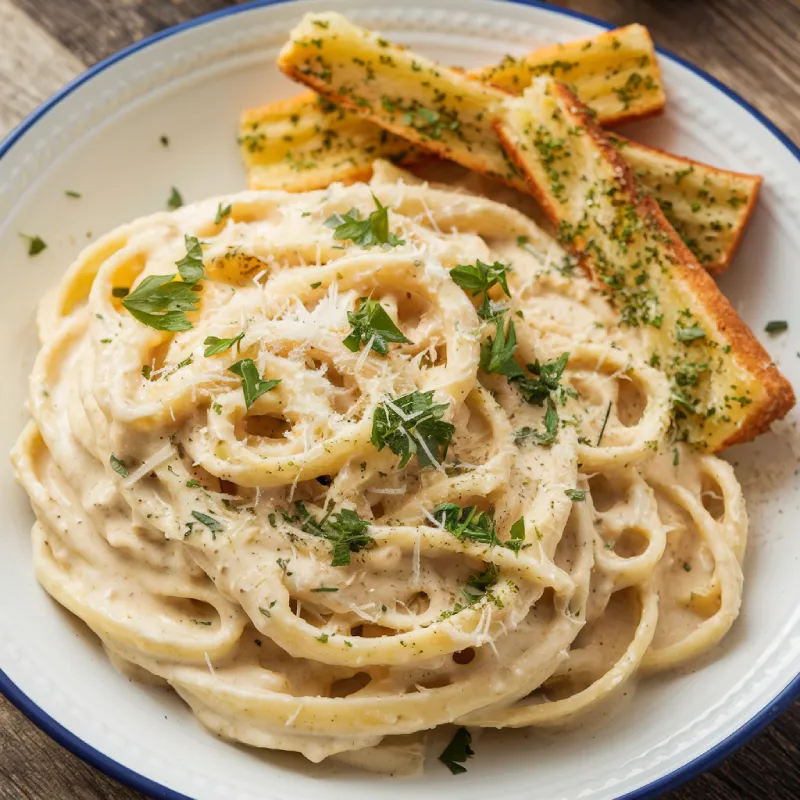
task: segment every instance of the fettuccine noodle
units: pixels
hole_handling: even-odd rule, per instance
[[[741,490],[729,464],[671,441],[669,384],[647,361],[644,332],[625,326],[601,292],[575,270],[557,243],[519,211],[481,196],[421,183],[379,164],[372,183],[305,193],[247,192],[145,217],[110,233],[83,252],[39,314],[41,348],[31,379],[30,416],[12,458],[36,513],[33,537],[37,577],[47,591],[98,634],[115,665],[134,676],[168,682],[210,731],[254,746],[299,751],[314,762],[333,755],[366,768],[397,772],[419,767],[422,732],[446,723],[491,727],[562,725],[625,689],[635,675],[679,665],[716,644],[738,615],[747,524]],[[481,347],[498,335],[497,324],[478,315],[482,298],[453,281],[451,269],[478,262],[507,266],[508,294],[496,283],[485,302],[514,322],[518,365],[549,364],[568,354],[559,387],[548,400],[527,402],[515,381],[481,367]],[[145,325],[123,306],[123,294],[149,276],[175,274],[190,236],[201,241],[203,269],[188,329],[174,333]],[[367,298],[378,302],[407,341],[389,343],[385,356],[363,342],[355,352],[344,344],[353,315]],[[454,431],[448,448],[435,452],[395,401],[414,392],[428,393]],[[364,221],[378,206],[384,205],[395,244],[367,245],[335,237],[336,224],[354,207]],[[447,524],[441,504],[472,507],[494,526],[491,541],[458,534]],[[401,454],[375,444],[375,418],[392,413],[414,456],[401,468]],[[363,522],[361,543],[341,546],[318,531],[346,510]],[[242,378],[228,367],[251,358],[261,381],[280,380],[248,406]],[[205,357],[206,339],[239,337],[229,348]]]

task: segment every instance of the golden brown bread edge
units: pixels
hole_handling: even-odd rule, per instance
[[[763,401],[751,408],[745,423],[730,437],[721,444],[718,450],[749,441],[768,430],[772,422],[783,417],[796,403],[795,393],[790,383],[777,368],[768,353],[721,292],[710,274],[704,270],[667,220],[658,204],[651,196],[640,190],[636,176],[596,122],[591,112],[565,84],[555,81],[555,90],[591,138],[599,154],[611,163],[618,178],[621,190],[642,219],[651,218],[664,235],[687,284],[715,320],[741,366],[751,374],[765,389]],[[495,120],[494,127],[508,155],[526,177],[529,189],[553,224],[558,226],[560,219],[546,192],[527,174],[524,161],[503,132],[500,120]],[[579,247],[572,252],[580,258],[590,277],[595,278]]]
[[[658,158],[676,162],[680,162],[681,166],[690,165],[705,173],[712,172],[717,174],[724,178],[737,177],[749,182],[751,187],[747,202],[737,228],[732,242],[724,252],[724,257],[709,263],[702,264],[704,269],[714,275],[719,275],[726,271],[733,260],[757,203],[761,186],[763,182],[763,177],[752,173],[744,173],[720,168],[684,155],[679,155],[632,140],[615,131],[606,133],[606,138],[614,139],[626,145],[632,145],[639,150],[654,153]]]

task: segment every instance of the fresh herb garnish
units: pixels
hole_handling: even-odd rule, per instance
[[[197,488],[201,486],[200,482],[198,480],[194,479],[190,479],[185,484],[187,488]]]
[[[472,737],[468,730],[461,726],[456,732],[451,741],[440,755],[439,760],[455,775],[467,772],[467,770],[462,764],[475,754],[471,746]]]
[[[438,466],[445,457],[456,427],[441,420],[449,404],[434,404],[432,390],[427,392],[416,391],[392,400],[387,399],[377,407],[374,414],[371,441],[379,451],[388,446],[392,452],[401,456],[400,467],[405,467],[415,453],[421,468],[431,465]]]
[[[185,239],[186,255],[176,263],[183,281],[189,285],[193,285],[204,277],[202,250],[201,244],[197,238],[189,235],[185,235]]]
[[[247,358],[239,360],[227,369],[242,378],[242,386],[245,399],[246,408],[250,408],[253,403],[262,395],[271,390],[281,382],[281,379],[271,379],[265,380],[260,377],[257,368],[252,359]]]
[[[510,297],[510,293],[507,283],[507,272],[511,268],[497,261],[490,265],[485,263],[478,259],[474,265],[458,265],[450,271],[450,276],[457,285],[466,291],[471,292],[473,297],[483,292],[483,301],[478,310],[479,316],[483,319],[489,319],[495,316],[490,309],[489,290],[498,283],[502,288],[506,295]]]
[[[526,425],[514,432],[515,441],[518,445],[528,439],[530,439],[541,445],[549,445],[555,442],[557,438],[559,418],[555,406],[552,401],[548,399],[544,420],[545,424],[545,432],[540,432]]]
[[[566,489],[564,492],[567,497],[576,502],[580,502],[585,500],[586,494],[585,490],[570,489]]]
[[[224,530],[222,524],[212,517],[197,511],[192,511],[191,514],[195,519],[209,529],[212,534],[212,538],[216,540],[216,533],[220,532]]]
[[[700,339],[705,338],[706,334],[702,327],[696,326],[685,327],[678,324],[676,330],[676,338],[678,342],[688,343]]]
[[[476,506],[462,508],[452,503],[442,503],[433,508],[432,517],[442,524],[445,529],[460,539],[467,539],[490,546],[504,546],[517,552],[524,547],[525,527],[523,518],[518,519],[510,528],[511,539],[501,543],[496,534],[496,523],[494,519],[494,510],[490,509],[485,512],[478,512]]]
[[[167,208],[170,210],[175,210],[183,206],[184,203],[181,195],[177,188],[173,186],[169,197],[167,201]]]
[[[370,214],[368,218],[362,220],[360,212],[355,207],[344,215],[334,214],[325,221],[326,226],[334,229],[333,238],[341,241],[350,240],[364,248],[369,248],[376,245],[387,245],[395,247],[406,243],[389,231],[388,211],[373,194],[376,210]]]
[[[465,585],[462,590],[469,604],[471,605],[486,597],[489,592],[490,587],[495,584],[499,571],[495,564],[489,564],[481,573],[475,574],[469,576]]]
[[[177,332],[191,329],[192,325],[184,312],[196,310],[199,301],[197,293],[192,290],[191,285],[183,281],[174,281],[175,274],[169,275],[149,276],[144,279],[135,290],[122,299],[122,305],[139,321],[148,326],[159,330]]]
[[[518,553],[522,549],[527,546],[525,543],[525,524],[524,517],[521,517],[513,523],[510,529],[510,539],[503,544],[508,548],[514,550]]]
[[[520,391],[527,402],[534,405],[542,406],[548,398],[557,404],[563,405],[568,397],[577,397],[577,393],[572,387],[566,387],[561,384],[561,379],[569,358],[569,353],[565,352],[558,358],[541,364],[538,360],[532,364],[527,365],[527,369],[535,377],[531,378],[526,376],[514,380],[514,384]]]
[[[371,344],[371,349],[382,355],[387,355],[389,343],[411,343],[396,326],[390,316],[377,300],[362,298],[361,305],[355,313],[348,311],[348,321],[354,327],[349,335],[343,340],[343,344],[353,352],[358,352],[361,344],[367,345]]]
[[[74,198],[81,198],[82,196],[79,192],[72,190],[65,190],[65,194],[67,197]]]
[[[214,223],[218,225],[222,223],[223,218],[230,215],[232,208],[231,204],[224,206],[220,202],[217,209],[214,220]]]
[[[310,590],[316,593],[335,592],[339,592],[339,588],[333,587],[321,586],[323,587],[317,587]]]
[[[209,357],[225,351],[241,340],[245,336],[244,332],[241,332],[234,337],[226,339],[219,338],[215,336],[208,336],[204,341],[206,348],[204,351],[204,356]]]
[[[111,454],[110,459],[110,464],[113,470],[126,479],[129,475],[129,471],[124,461]]]
[[[486,512],[478,512],[476,506],[462,508],[452,503],[441,503],[433,509],[432,516],[443,525],[445,529],[460,539],[468,539],[491,546],[499,544],[496,532],[496,525],[493,515],[493,509]]]
[[[606,412],[604,420],[599,434],[596,446],[599,447],[601,442],[607,425],[611,410],[612,406],[612,402],[609,402]]]
[[[788,330],[788,321],[776,320],[768,322],[765,328],[765,332],[772,334],[784,332]]]
[[[331,566],[348,566],[351,562],[351,553],[360,551],[371,545],[374,540],[368,533],[369,523],[359,517],[357,513],[349,509],[342,509],[336,513],[328,512],[319,522],[308,512],[303,503],[297,502],[296,506],[303,530],[307,533],[327,539],[333,544]]]
[[[30,236],[25,234],[20,234],[23,238],[27,239],[29,243],[28,252],[28,256],[35,256],[47,248],[47,245],[41,237],[37,235]]]
[[[496,332],[494,340],[490,338],[481,345],[480,360],[480,367],[487,372],[506,376],[509,380],[517,378],[524,378],[525,373],[518,363],[512,358],[517,346],[517,342],[513,320],[509,322],[506,331],[502,317],[495,320]]]

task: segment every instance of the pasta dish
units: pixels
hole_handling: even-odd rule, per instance
[[[470,736],[479,728],[561,725],[619,695],[636,677],[674,667],[713,647],[727,633],[740,608],[747,520],[742,493],[731,466],[697,440],[718,430],[685,409],[712,378],[699,357],[674,365],[665,354],[662,325],[633,324],[618,296],[581,265],[572,244],[506,201],[511,193],[471,174],[464,185],[430,182],[381,159],[370,164],[370,177],[303,191],[251,190],[151,215],[116,229],[86,248],[39,311],[40,350],[31,378],[30,417],[11,457],[36,513],[33,537],[36,574],[46,591],[95,631],[116,668],[137,679],[169,684],[214,734],[260,747],[296,751],[315,762],[331,756],[366,769],[396,773],[415,771],[422,762],[425,732],[448,723],[461,726],[441,759],[456,773],[471,753]],[[729,341],[696,310],[676,319],[681,347]],[[751,424],[735,414],[760,402],[756,388],[726,414],[741,431]]]

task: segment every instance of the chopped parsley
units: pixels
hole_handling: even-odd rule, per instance
[[[524,426],[514,432],[515,443],[519,445],[529,439],[541,445],[551,445],[557,440],[559,419],[557,411],[551,400],[548,400],[544,419],[545,427],[544,432],[538,431],[528,426]]]
[[[765,332],[772,334],[780,333],[784,332],[788,330],[788,321],[776,320],[774,321],[769,321],[765,327]]]
[[[678,342],[688,343],[700,339],[704,339],[706,336],[704,329],[698,326],[693,326],[685,327],[679,324],[678,323],[676,330],[676,338]]]
[[[185,240],[186,254],[183,258],[176,262],[181,276],[184,282],[191,286],[196,283],[204,277],[203,257],[201,244],[197,238],[189,235],[185,235],[184,240]]]
[[[513,359],[513,354],[517,346],[517,342],[513,320],[509,322],[506,331],[502,317],[495,320],[496,334],[493,341],[491,337],[481,345],[480,360],[480,366],[485,372],[503,375],[510,380],[517,378],[524,378],[525,373],[518,363]]]
[[[169,197],[167,201],[167,208],[170,210],[175,210],[183,206],[184,202],[181,193],[173,186]]]
[[[217,209],[214,220],[215,224],[219,225],[225,217],[230,215],[232,207],[230,203],[224,207],[220,201]]]
[[[242,378],[242,386],[247,410],[260,396],[276,387],[282,381],[279,379],[271,379],[265,380],[260,377],[257,368],[252,359],[247,358],[239,360],[227,369]]]
[[[443,525],[445,529],[460,539],[470,539],[476,542],[492,546],[499,544],[496,532],[496,525],[493,515],[493,510],[479,513],[476,506],[462,508],[452,503],[441,503],[433,509],[432,516]]]
[[[458,265],[450,271],[450,276],[457,285],[466,291],[471,292],[473,297],[483,293],[483,301],[478,310],[479,316],[483,319],[489,319],[496,315],[492,314],[488,292],[494,286],[499,284],[507,296],[511,297],[507,282],[507,273],[511,268],[497,261],[490,265],[485,263],[478,259],[474,265]]]
[[[499,570],[495,564],[489,564],[481,573],[469,575],[466,584],[462,589],[469,605],[476,603],[488,595],[490,589],[496,582]]]
[[[222,524],[213,517],[197,511],[191,511],[192,517],[206,527],[212,534],[212,538],[216,540],[216,533],[224,531]]]
[[[224,339],[213,336],[208,336],[204,341],[206,348],[204,351],[204,356],[209,357],[225,351],[244,338],[244,331],[231,338]]]
[[[382,355],[387,355],[389,343],[411,343],[396,326],[390,316],[377,300],[362,298],[361,304],[356,312],[347,312],[348,322],[353,326],[349,335],[343,340],[343,344],[353,352],[358,352],[361,344],[371,345],[371,349]]]
[[[467,539],[490,546],[504,546],[517,552],[524,547],[525,527],[524,518],[519,518],[510,528],[511,539],[502,543],[498,538],[496,532],[496,523],[494,519],[494,509],[490,509],[485,512],[478,512],[476,506],[462,508],[453,503],[442,503],[433,508],[432,517],[442,524],[445,529],[460,539]]]
[[[118,458],[113,454],[111,454],[110,459],[110,464],[113,470],[124,478],[128,477],[129,471],[124,461]]]
[[[65,194],[67,197],[74,198],[81,198],[82,196],[79,192],[72,190],[65,190]]]
[[[455,775],[464,773],[468,770],[462,764],[474,755],[474,751],[471,746],[472,738],[468,730],[461,726],[456,732],[451,741],[440,755],[439,760]]]
[[[310,590],[313,592],[318,593],[339,592],[339,588],[334,587],[321,586],[323,587],[317,587]]]
[[[567,497],[576,502],[580,502],[585,500],[586,494],[585,490],[570,489],[566,489],[564,492]]]
[[[599,447],[601,442],[607,425],[613,403],[609,402],[601,429],[598,438],[596,446]]]
[[[334,229],[333,238],[339,241],[351,240],[353,243],[365,248],[370,248],[376,245],[387,245],[393,248],[406,243],[389,230],[388,211],[373,194],[373,199],[377,208],[365,219],[361,219],[361,214],[355,207],[344,215],[334,214],[325,221],[326,226]]]
[[[369,523],[365,520],[361,519],[355,511],[344,508],[334,514],[330,510],[319,522],[313,517],[302,502],[297,502],[296,507],[303,532],[327,539],[333,545],[331,566],[348,566],[351,562],[351,553],[360,551],[371,545],[374,540],[368,533]],[[321,591],[336,591],[324,587]]]
[[[441,420],[449,404],[434,404],[432,390],[425,392],[415,391],[409,394],[382,402],[374,411],[371,441],[378,451],[388,446],[391,451],[401,456],[400,467],[404,468],[415,454],[420,467],[438,466],[444,459],[456,428],[451,424]]]
[[[147,276],[135,290],[122,299],[122,305],[140,322],[158,330],[176,332],[190,330],[193,326],[184,312],[196,310],[199,301],[197,293],[193,291],[191,285],[183,281],[174,281],[175,274]]]
[[[37,235],[30,236],[25,234],[20,234],[23,238],[27,239],[29,243],[28,250],[28,256],[34,256],[40,253],[47,248],[47,245],[41,237]]]

